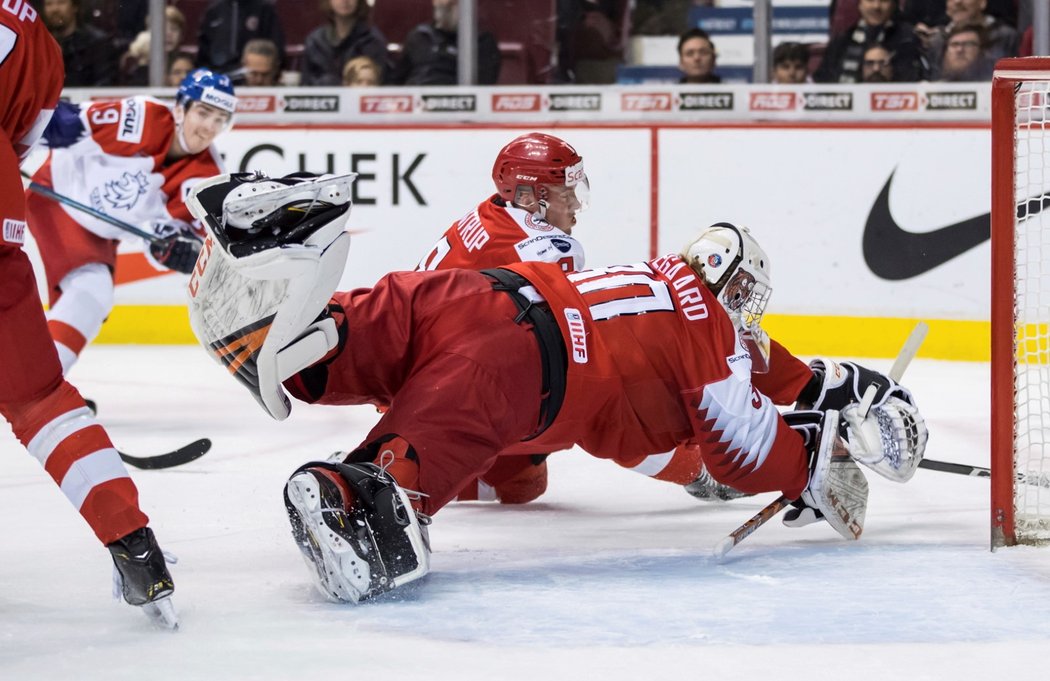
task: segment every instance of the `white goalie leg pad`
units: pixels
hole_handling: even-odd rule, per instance
[[[866,417],[861,415],[857,404],[843,409],[842,414],[849,427],[849,448],[854,459],[886,478],[901,483],[909,481],[923,458],[928,438],[928,432],[924,418],[916,407],[896,397],[890,397],[885,404],[870,408]]]
[[[830,525],[843,537],[850,540],[858,539],[862,533],[866,511],[868,492],[868,484],[862,471],[853,460],[846,444],[838,433],[839,413],[830,409],[826,415],[813,465],[810,480],[801,498],[808,505],[819,510]]]
[[[222,245],[230,242],[215,235],[214,215],[205,222],[210,233],[189,283],[191,327],[201,344],[242,383],[273,418],[283,421],[290,413],[290,401],[281,384],[283,380],[320,358],[338,342],[334,323],[316,322],[337,287],[347,260],[350,238],[343,229],[349,211],[339,214],[298,243],[270,247],[235,257]],[[336,190],[324,190],[349,199],[349,179],[343,176],[305,184],[310,186],[343,182]],[[285,186],[252,197],[268,206],[275,204],[268,195],[273,192],[285,193]],[[202,206],[191,197],[191,208],[206,215]],[[218,180],[229,181],[227,176],[203,184],[210,188]],[[266,191],[275,182],[258,182]],[[319,191],[300,187],[296,191]]]

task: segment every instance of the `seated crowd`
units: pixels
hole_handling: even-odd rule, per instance
[[[313,86],[448,85],[458,83],[458,0],[307,0],[279,4],[273,0],[169,0],[165,12],[166,85],[173,86],[196,65],[229,74],[235,83],[248,86],[299,85]],[[829,0],[827,43],[774,42],[771,77],[775,83],[841,83],[988,80],[996,59],[1032,53],[1032,0]],[[718,5],[718,0],[499,0],[478,0],[477,77],[478,84],[610,83],[616,80],[616,68],[625,62],[631,36],[676,36],[682,83],[719,83],[718,51],[711,35],[690,22],[691,8]],[[67,87],[148,85],[151,50],[147,0],[35,0],[48,27],[63,49]],[[506,16],[516,2],[533,14]],[[549,40],[540,41],[540,25],[549,28]]]

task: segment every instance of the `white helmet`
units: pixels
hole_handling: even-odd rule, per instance
[[[683,249],[680,255],[705,281],[735,324],[743,342],[752,354],[754,370],[761,371],[768,369],[769,346],[768,337],[759,325],[771,292],[769,257],[745,228],[722,222],[707,228]]]

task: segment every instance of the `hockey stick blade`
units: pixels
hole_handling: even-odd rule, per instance
[[[200,458],[210,450],[212,443],[210,439],[203,438],[170,452],[150,457],[138,457],[129,455],[118,451],[120,457],[125,463],[144,470],[156,470],[176,467],[193,461]]]
[[[781,496],[769,504],[717,544],[713,552],[715,559],[720,560],[734,547],[749,536],[766,522],[777,515],[791,503],[785,496]]]
[[[781,496],[724,538],[716,546],[713,554],[720,560],[733,548],[790,505],[790,501]],[[920,320],[915,326],[904,343],[889,372],[889,377],[895,381],[900,381],[906,369],[919,350],[929,330],[928,325]],[[866,416],[877,392],[877,386],[873,383],[867,387],[859,405],[860,412]]]

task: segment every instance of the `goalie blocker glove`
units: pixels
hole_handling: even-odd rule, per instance
[[[791,503],[795,506],[786,512],[783,521],[786,526],[799,527],[824,519],[844,538],[852,540],[858,539],[862,533],[867,504],[868,484],[862,471],[853,460],[846,443],[839,433],[840,413],[834,410],[822,411],[797,411],[785,413],[784,419],[802,438],[810,457],[810,479],[800,498]]]
[[[800,394],[795,408],[825,411],[831,409],[841,411],[851,404],[859,404],[868,385],[876,385],[876,391],[872,406],[883,405],[889,398],[894,397],[914,405],[913,398],[909,390],[905,388],[888,376],[850,361],[838,362],[825,358],[819,358],[810,362],[809,366],[814,376]]]

